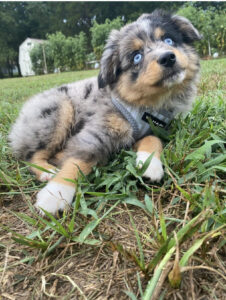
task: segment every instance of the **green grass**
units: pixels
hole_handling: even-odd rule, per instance
[[[114,299],[182,299],[196,299],[201,296],[211,299],[224,299],[224,272],[223,257],[225,249],[225,228],[226,212],[224,200],[225,188],[226,153],[224,144],[226,133],[225,119],[226,111],[224,86],[225,82],[226,59],[202,61],[202,72],[198,95],[191,112],[184,118],[179,118],[173,122],[162,156],[165,169],[164,183],[154,186],[142,178],[142,171],[135,168],[135,154],[131,151],[122,151],[103,168],[95,168],[92,174],[80,178],[77,183],[77,194],[71,210],[56,218],[47,213],[45,219],[38,215],[33,208],[34,194],[44,185],[37,182],[29,172],[26,164],[15,161],[7,144],[7,134],[24,101],[30,96],[51,87],[95,75],[96,71],[75,72],[26,78],[0,80],[0,124],[1,132],[0,199],[3,211],[0,219],[2,236],[0,247],[4,250],[0,256],[0,280],[13,268],[14,272],[12,295],[21,289],[24,278],[28,278],[30,291],[27,299],[35,298],[52,293],[70,298],[80,296],[86,299],[97,299],[100,295],[104,297],[113,293]],[[3,283],[3,292],[9,293],[8,285]],[[49,287],[54,283],[62,287],[54,290]],[[30,268],[29,276],[23,266]],[[79,267],[70,270],[70,264]],[[8,261],[8,254],[15,258]],[[206,270],[199,273],[202,268]],[[85,273],[86,279],[82,280]]]

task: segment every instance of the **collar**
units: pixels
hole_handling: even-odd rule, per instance
[[[148,118],[151,118],[155,126],[161,127],[162,128],[167,129],[175,115],[175,113],[173,110],[169,110],[163,109],[155,110],[149,107],[143,107],[139,108],[130,105],[116,97],[112,97],[112,102],[115,107],[123,116],[130,124],[133,130],[133,139],[137,140],[147,135],[152,133],[148,120]]]

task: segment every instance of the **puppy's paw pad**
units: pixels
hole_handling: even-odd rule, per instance
[[[43,216],[44,212],[40,209],[42,208],[52,214],[56,214],[58,210],[63,210],[69,206],[72,202],[75,192],[75,188],[71,186],[62,184],[52,181],[51,180],[37,195],[35,206]]]
[[[161,162],[157,157],[153,156],[151,162],[146,170],[142,176],[145,177],[149,178],[151,181],[155,181],[159,182],[162,178],[164,174],[164,172],[163,167]],[[141,168],[150,155],[150,153],[143,151],[139,151],[138,153],[137,151],[137,156],[136,163],[139,168]]]

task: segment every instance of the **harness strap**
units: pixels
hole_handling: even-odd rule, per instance
[[[124,117],[130,124],[133,130],[133,136],[136,141],[139,137],[139,128],[137,122],[132,115],[126,108],[126,107],[121,104],[116,98],[112,98],[112,102],[114,105]]]
[[[142,108],[142,109],[130,106],[118,99],[114,97],[112,97],[112,102],[115,107],[123,116],[130,124],[133,130],[133,136],[134,140],[137,140],[148,134],[152,133],[148,120],[148,118],[151,118],[155,126],[157,126],[166,129],[169,127],[170,123],[176,114],[171,110],[161,109],[157,111],[152,110],[149,108]]]

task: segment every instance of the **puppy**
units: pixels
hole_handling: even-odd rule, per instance
[[[49,181],[45,187],[38,193],[35,206],[42,212],[42,208],[53,214],[70,206],[76,191],[75,186],[70,180],[77,179],[81,171],[85,174],[90,173],[93,166],[105,164],[112,154],[123,148],[128,148],[133,146],[137,153],[136,163],[139,168],[154,151],[154,155],[144,175],[152,181],[160,181],[163,176],[163,168],[160,159],[162,148],[161,141],[151,133],[146,117],[150,117],[157,126],[166,128],[175,115],[188,110],[195,95],[199,69],[199,59],[191,45],[195,41],[200,39],[200,34],[187,19],[158,10],[150,14],[144,14],[136,21],[118,30],[112,31],[107,42],[101,61],[99,77],[76,82],[46,91],[31,98],[24,106],[9,136],[10,143],[14,153],[17,158],[29,161],[50,171],[51,173],[44,172],[36,168],[30,168],[40,181]],[[56,170],[55,166],[49,162],[54,159],[61,170]]]

